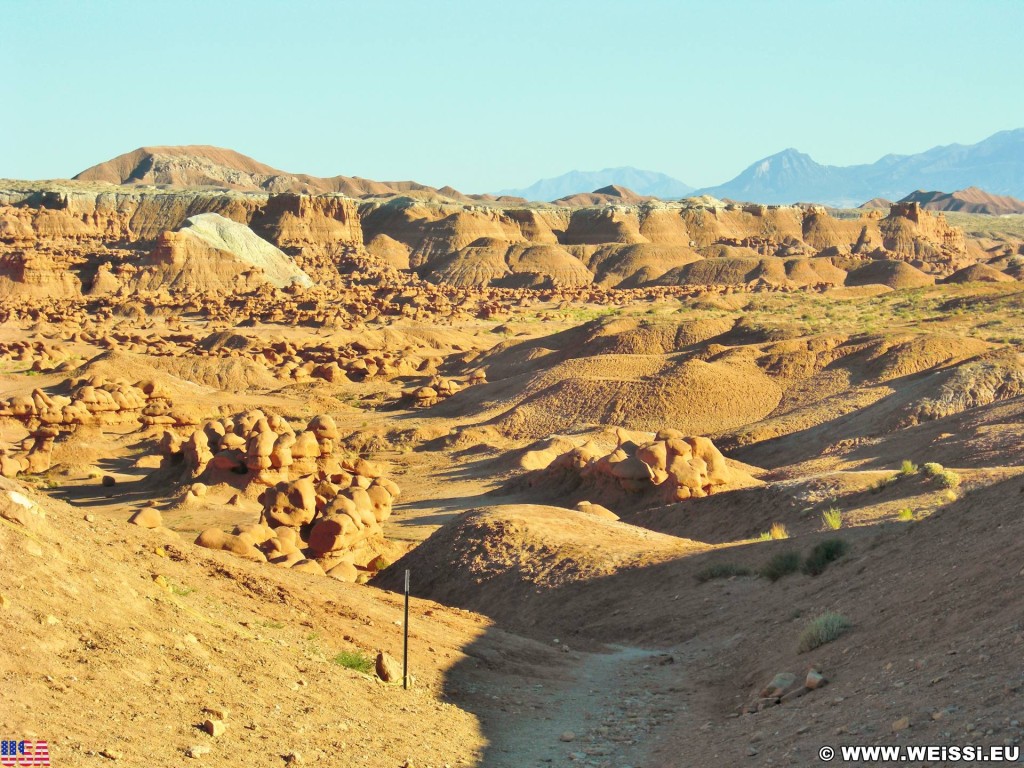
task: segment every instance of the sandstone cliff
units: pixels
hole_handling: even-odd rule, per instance
[[[330,271],[345,251],[371,255],[399,269],[412,269],[422,278],[463,287],[574,287],[715,286],[792,288],[860,283],[877,273],[886,285],[892,272],[863,269],[875,261],[898,261],[934,280],[988,258],[980,244],[914,203],[895,203],[886,217],[876,210],[839,218],[819,206],[775,206],[726,204],[707,198],[668,203],[650,200],[583,207],[467,202],[390,195],[359,200],[340,194],[271,193],[208,189],[173,190],[81,180],[69,182],[7,182],[0,185],[0,290],[6,294],[35,291],[47,284],[59,295],[113,291],[140,268],[161,263],[173,247],[184,248],[175,232],[190,218],[212,214],[244,226],[294,259]]]

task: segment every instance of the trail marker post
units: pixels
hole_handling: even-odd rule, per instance
[[[409,678],[408,673],[408,654],[409,632],[409,610],[410,588],[410,570],[405,570],[404,589],[404,612],[403,631],[404,635],[403,644],[403,689],[407,690]]]

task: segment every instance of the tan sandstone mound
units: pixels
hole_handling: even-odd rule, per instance
[[[945,280],[945,282],[952,283],[985,282],[993,283],[996,282],[1013,282],[1014,278],[986,264],[974,264],[956,271]]]
[[[849,271],[845,284],[849,286],[858,286],[876,284],[882,285],[895,289],[919,287],[934,284],[934,278],[907,263],[899,261],[876,260],[854,268]]]
[[[137,285],[142,290],[164,289],[191,292],[215,289],[229,290],[240,284],[250,287],[266,282],[279,289],[294,285],[309,288],[313,281],[279,249],[259,237],[246,226],[212,213],[190,217],[178,231],[163,234],[152,255],[152,264],[137,275]]]
[[[398,591],[407,568],[416,574],[414,591],[446,604],[478,610],[498,619],[515,616],[518,626],[538,625],[546,633],[544,617],[534,612],[536,594],[548,592],[702,551],[708,548],[699,542],[663,535],[581,511],[541,505],[509,505],[473,509],[440,530],[412,552],[378,575],[373,584]]]

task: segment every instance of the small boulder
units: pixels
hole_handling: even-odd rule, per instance
[[[210,735],[216,738],[224,734],[226,727],[222,720],[216,719],[206,719],[203,725],[203,729]]]
[[[159,510],[154,507],[146,507],[137,511],[129,518],[129,522],[138,526],[150,529],[158,528],[162,526],[162,516]]]
[[[375,664],[377,676],[384,682],[394,682],[402,679],[402,667],[399,662],[389,655],[382,651],[378,653]]]

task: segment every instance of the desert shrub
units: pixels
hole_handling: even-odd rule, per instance
[[[182,597],[187,596],[193,592],[194,592],[194,588],[184,585],[180,585],[172,581],[168,580],[171,592],[176,595]]]
[[[774,582],[783,577],[798,571],[800,567],[800,556],[798,552],[794,551],[789,551],[776,554],[761,568],[760,575]]]
[[[822,513],[822,521],[825,528],[829,530],[839,530],[842,526],[842,515],[841,510],[836,507],[831,507],[831,508]]]
[[[843,616],[834,612],[827,612],[812,620],[805,628],[801,634],[798,643],[798,653],[805,653],[835,640],[851,627],[850,622]]]
[[[902,462],[899,474],[902,476],[907,476],[915,474],[918,470],[918,466],[913,463],[910,460],[906,459]]]
[[[748,568],[729,563],[721,563],[707,566],[696,574],[696,578],[698,582],[703,583],[714,579],[727,578],[738,576],[748,576],[752,574]]]
[[[912,509],[908,508],[903,508],[898,511],[897,516],[899,521],[904,522],[909,522],[914,520],[914,513]]]
[[[872,493],[879,493],[899,479],[900,475],[897,473],[877,481],[869,488]]]
[[[785,526],[781,523],[775,522],[777,523],[773,523],[769,531],[769,537],[773,540],[781,540],[789,538],[789,534]]]
[[[819,575],[827,568],[828,564],[842,557],[849,549],[848,543],[842,539],[828,539],[818,543],[814,546],[804,562],[803,572],[809,575]]]
[[[927,462],[922,465],[921,470],[926,477],[935,477],[941,474],[944,470],[941,464],[934,462]]]
[[[956,473],[950,470],[944,470],[939,474],[937,476],[937,480],[940,486],[945,489],[956,489],[960,486],[961,480],[960,476]]]
[[[366,674],[372,673],[375,667],[375,662],[371,657],[360,651],[342,651],[334,657],[333,662],[340,666]]]

